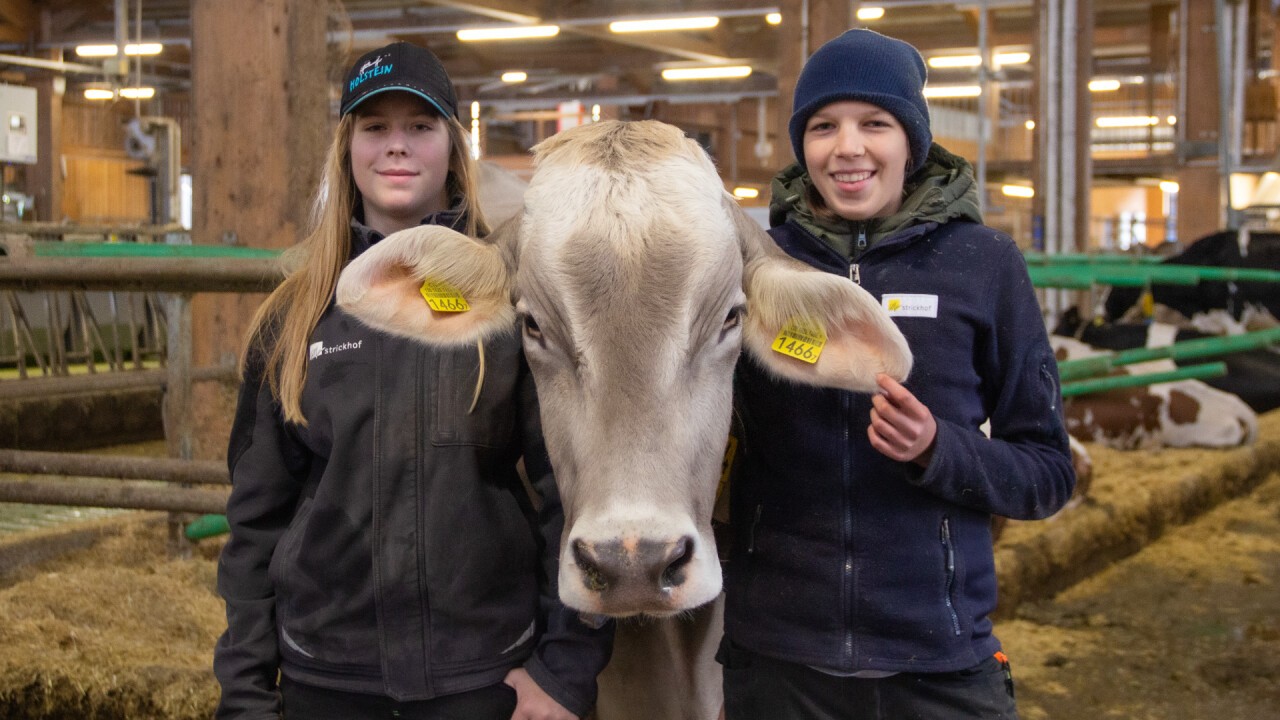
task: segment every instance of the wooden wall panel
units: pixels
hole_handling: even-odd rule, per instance
[[[141,224],[150,222],[150,184],[147,178],[128,172],[144,165],[143,161],[128,157],[124,150],[124,123],[133,116],[134,109],[132,103],[105,104],[76,101],[67,96],[62,108],[62,156],[59,170],[63,171],[63,217],[54,219],[86,224]]]
[[[105,151],[96,152],[84,148],[64,153],[66,171],[63,194],[63,210],[68,219],[81,224],[141,224],[150,222],[150,187],[147,178],[129,174],[129,170],[140,165],[140,161],[126,157],[122,151],[114,156]]]

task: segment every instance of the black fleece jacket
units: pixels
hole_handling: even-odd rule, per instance
[[[218,718],[278,718],[277,669],[293,680],[328,688],[416,701],[499,683],[510,669],[523,665],[542,688],[573,713],[584,716],[595,702],[595,677],[610,657],[612,625],[592,631],[558,601],[554,583],[563,515],[542,439],[534,384],[515,333],[485,342],[483,384],[475,410],[469,410],[480,372],[477,348],[430,348],[372,330],[331,305],[312,334],[306,382],[301,401],[307,427],[283,422],[280,406],[262,382],[262,359],[251,356],[233,427],[228,457],[233,487],[226,512],[232,533],[220,559],[217,588],[226,601],[228,628],[217,644],[213,666],[222,688]],[[353,258],[381,236],[353,221]],[[537,511],[516,470],[520,459],[541,502]]]

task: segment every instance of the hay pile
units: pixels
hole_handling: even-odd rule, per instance
[[[166,524],[156,514],[148,514],[124,521],[114,520],[121,531],[98,542],[94,547],[26,571],[20,581],[0,591],[0,718],[188,719],[211,717],[218,689],[210,668],[212,648],[225,623],[222,605],[214,590],[216,558],[220,543],[205,540],[191,560],[169,560],[166,550]]]
[[[1253,446],[1234,449],[1170,448],[1153,452],[1119,451],[1094,444],[1087,444],[1094,466],[1094,479],[1086,501],[1046,521],[1027,523],[1009,522],[1001,536],[996,555],[1000,589],[999,616],[1007,617],[1025,600],[1046,597],[1100,571],[1120,559],[1131,556],[1153,540],[1228,499],[1247,493],[1280,467],[1280,409],[1259,417],[1259,438]]]

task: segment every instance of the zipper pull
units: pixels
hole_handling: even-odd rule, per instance
[[[857,254],[859,255],[867,249],[868,242],[865,230],[865,225],[860,223],[858,226],[858,234],[856,244]]]
[[[852,263],[849,268],[849,279],[856,284],[861,285],[860,272],[860,266],[856,263]]]

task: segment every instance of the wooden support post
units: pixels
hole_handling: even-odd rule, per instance
[[[1220,229],[1225,222],[1224,211],[1227,200],[1222,192],[1219,162],[1219,84],[1217,43],[1214,2],[1184,2],[1185,13],[1180,34],[1185,38],[1182,61],[1182,95],[1180,144],[1178,150],[1180,168],[1177,179],[1179,185],[1177,227],[1178,240],[1184,246]]]
[[[318,182],[331,126],[325,7],[308,0],[192,0],[193,150],[192,167],[195,178],[192,237],[199,243],[222,243],[281,249],[294,244],[307,229],[310,198]],[[240,354],[248,321],[265,296],[259,294],[236,297],[197,295],[192,304],[194,366],[234,364]],[[207,384],[196,388],[192,398],[195,457],[214,458],[224,454],[235,397],[235,387]]]
[[[33,166],[30,185],[34,193],[36,218],[43,221],[60,222],[63,218],[62,135],[63,114],[62,110],[66,81],[65,76],[49,72],[40,74],[33,84],[37,91],[37,164]],[[47,39],[50,34],[51,12],[46,9],[41,11],[39,35]],[[62,61],[62,49],[51,50],[47,60]]]
[[[858,3],[851,3],[847,0],[783,0],[779,4],[782,17],[778,47],[779,51],[777,79],[778,95],[775,110],[776,131],[772,163],[776,172],[795,160],[788,129],[796,83],[804,62],[818,47],[854,26],[853,14]]]

